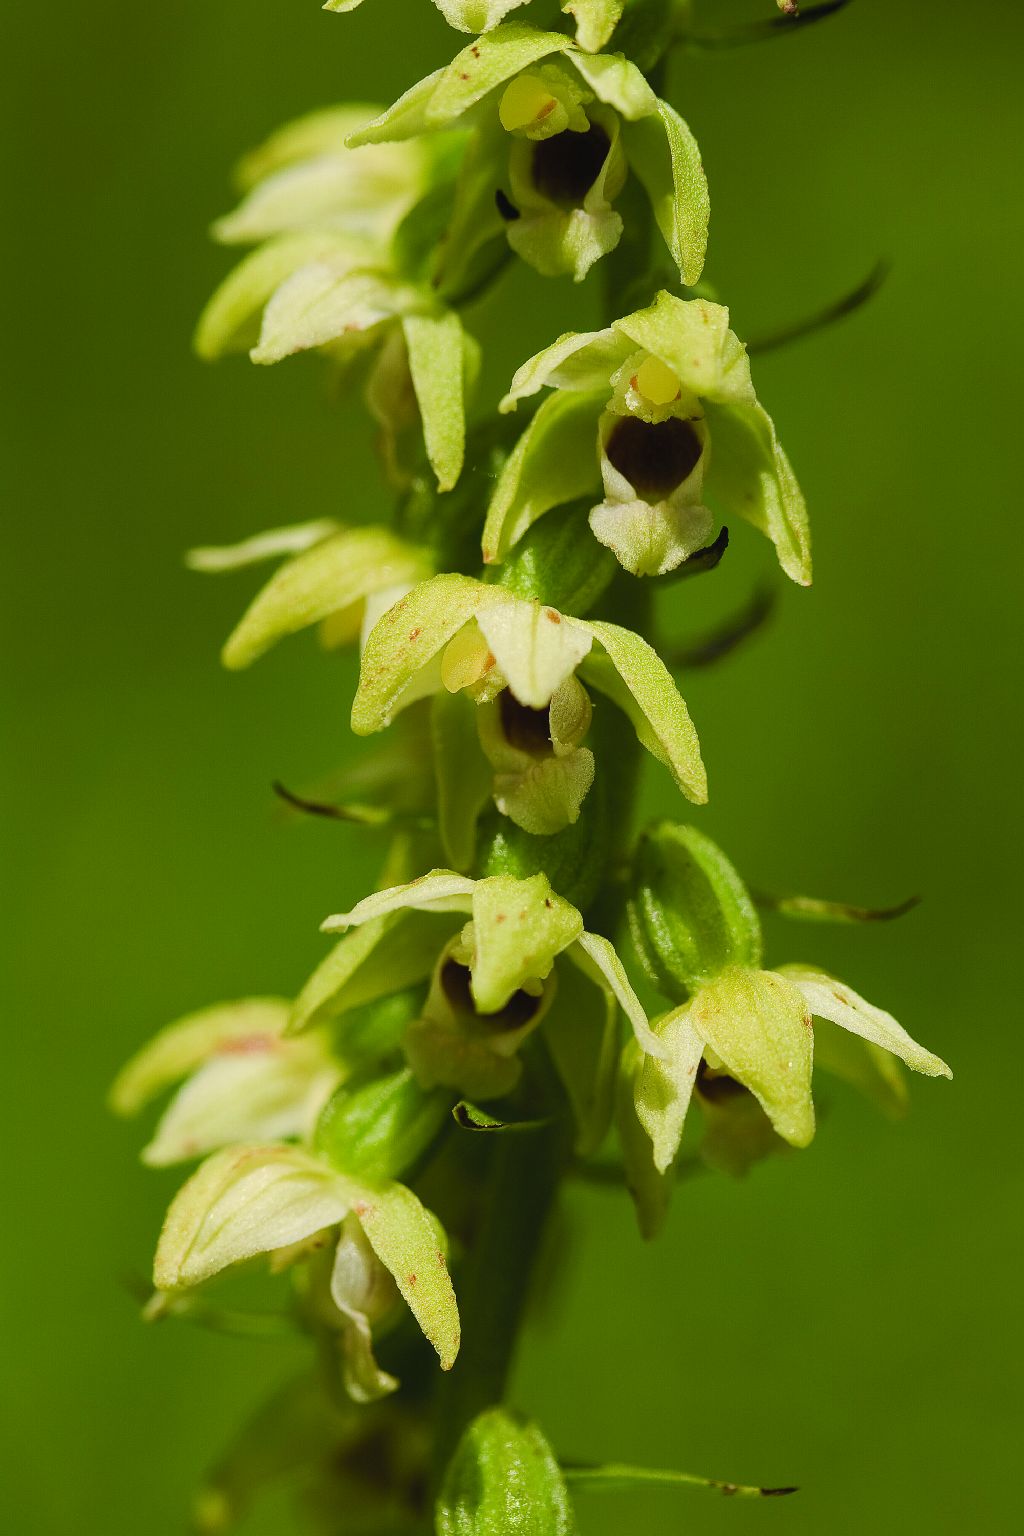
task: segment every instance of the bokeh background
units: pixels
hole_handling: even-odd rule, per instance
[[[707,1178],[682,1187],[664,1241],[641,1247],[625,1198],[591,1190],[568,1203],[569,1271],[523,1346],[516,1392],[566,1455],[634,1460],[803,1487],[796,1499],[752,1505],[675,1491],[579,1496],[584,1536],[629,1529],[799,1536],[1015,1529],[1021,1420],[1020,1161],[1020,497],[1020,75],[1024,17],[1011,0],[857,0],[840,16],[773,45],[679,58],[670,91],[704,146],[714,202],[710,272],[746,335],[817,309],[887,255],[893,273],[871,306],[831,331],[761,359],[756,376],[805,486],[814,517],[817,581],[811,592],[784,590],[774,623],[742,652],[687,683],[714,786],[705,824],[757,886],[883,904],[920,892],[925,903],[900,923],[864,929],[771,928],[774,958],[818,958],[886,1005],[955,1066],[954,1083],[915,1081],[911,1119],[896,1127],[836,1090],[812,1151],[761,1166],[742,1184]],[[179,0],[173,8],[105,0],[97,6],[6,7],[4,318],[3,765],[5,991],[2,1104],[5,1520],[25,1536],[175,1536],[202,1466],[294,1359],[291,1348],[140,1325],[121,1280],[145,1265],[173,1179],[137,1167],[138,1130],[108,1120],[103,1095],[119,1062],[159,1024],[209,999],[294,989],[321,955],[318,921],[362,893],[376,854],[363,834],[279,816],[269,782],[308,783],[345,755],[353,669],[295,640],[240,677],[221,673],[215,655],[257,578],[199,578],[182,569],[184,548],[319,514],[373,517],[382,503],[362,417],[329,401],[317,365],[201,367],[189,354],[192,320],[229,258],[205,242],[204,226],[229,204],[228,166],[280,120],[343,98],[389,100],[452,51],[428,0],[374,0],[346,19],[321,15],[313,0]],[[473,319],[490,352],[484,398],[552,334],[592,318],[580,292],[518,272]],[[664,615],[668,632],[688,638],[732,610],[773,567],[767,547],[742,529],[719,573],[681,588]],[[770,0],[705,1],[709,25],[771,12]],[[288,1513],[272,1503],[251,1529],[286,1536]],[[651,775],[649,805],[670,810],[669,791]]]

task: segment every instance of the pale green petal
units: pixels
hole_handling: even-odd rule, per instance
[[[265,309],[259,341],[249,355],[258,364],[272,364],[288,356],[341,339],[358,345],[373,329],[389,319],[412,311],[424,302],[417,290],[375,271],[353,271],[345,264],[334,259],[309,263],[297,271],[280,286]]]
[[[583,936],[583,920],[576,908],[555,894],[543,873],[521,880],[506,876],[496,876],[476,882],[472,900],[474,957],[471,965],[473,998],[480,1013],[498,1012],[526,982],[547,979],[557,955]]]
[[[202,1156],[228,1144],[308,1136],[325,1101],[341,1079],[342,1067],[332,1056],[325,1036],[313,1033],[300,1040],[271,1039],[239,1042],[224,1048],[193,1074],[170,1103],[141,1159],[155,1168]]]
[[[377,892],[365,898],[349,912],[330,916],[321,925],[321,932],[336,932],[355,927],[391,913],[408,910],[470,913],[476,882],[466,876],[438,868],[408,883]]]
[[[600,101],[613,108],[628,122],[652,116],[666,107],[660,102],[643,74],[631,61],[619,54],[592,54],[569,50],[569,56],[572,63]]]
[[[415,84],[392,105],[368,124],[349,135],[347,143],[350,148],[379,144],[398,142],[416,137],[428,131],[432,125],[426,115],[436,90],[447,70],[441,68]]]
[[[353,1192],[352,1209],[375,1253],[391,1274],[429,1343],[437,1350],[442,1369],[447,1370],[454,1364],[460,1345],[460,1324],[456,1299],[439,1239],[438,1224],[409,1188],[397,1183],[361,1189],[354,1181],[348,1181]]]
[[[691,286],[697,283],[703,269],[707,245],[710,202],[699,146],[685,121],[664,101],[656,102],[656,115],[623,124],[623,138],[630,164],[648,194],[657,224],[685,283]]]
[[[401,911],[362,923],[338,941],[305,984],[291,1010],[287,1032],[293,1035],[315,1024],[340,1016],[354,1009],[412,986],[429,976],[450,933],[450,923],[422,914],[415,923],[404,923],[405,912]]]
[[[341,530],[285,563],[258,594],[225,645],[222,655],[223,664],[234,671],[248,666],[280,639],[310,626],[380,590],[420,580],[429,570],[429,560],[424,552],[408,544],[384,527],[370,527]]]
[[[490,31],[511,11],[525,4],[529,0],[433,0],[450,26],[460,31],[479,34]]]
[[[324,11],[342,14],[347,13],[359,7],[363,2],[363,0],[325,0],[321,7]]]
[[[284,281],[307,264],[329,258],[350,270],[370,264],[376,249],[367,239],[334,231],[315,229],[286,234],[267,242],[249,254],[232,269],[210,297],[199,318],[192,343],[199,357],[210,362],[230,353],[249,351],[258,341],[263,309]]]
[[[406,171],[407,185],[387,174],[375,185],[375,178],[361,175],[355,155],[343,148],[340,153],[323,155],[288,167],[260,182],[235,210],[216,221],[212,228],[213,237],[222,244],[253,244],[294,231],[329,230],[365,240],[380,252],[415,192],[423,172],[414,164],[396,169]]]
[[[490,92],[533,63],[552,53],[560,53],[571,49],[571,40],[562,34],[541,31],[520,22],[503,24],[461,51],[443,72],[425,112],[426,124],[435,127],[443,127],[453,122]]]
[[[803,965],[787,965],[778,969],[801,994],[815,1015],[828,1020],[899,1057],[913,1070],[925,1075],[952,1077],[952,1071],[945,1062],[916,1043],[891,1015],[869,1003],[851,988],[825,973]]]
[[[646,1055],[634,1079],[634,1097],[637,1119],[652,1140],[654,1166],[660,1174],[666,1173],[674,1163],[681,1142],[686,1116],[705,1044],[693,1028],[687,1016],[688,1006],[673,1011],[654,1023],[653,1028],[668,1054],[663,1060]]]
[[[360,679],[352,708],[352,730],[358,735],[366,735],[385,728],[399,711],[416,695],[410,692],[419,673],[437,658],[451,639],[489,601],[508,600],[497,588],[488,588],[475,579],[455,573],[443,573],[419,584],[384,614],[369,635],[362,656]]]
[[[554,343],[532,357],[517,370],[508,393],[501,402],[499,409],[504,413],[515,409],[519,400],[536,393],[546,385],[562,390],[611,391],[610,377],[625,360],[630,350],[629,344],[613,326],[601,331],[564,334]]]
[[[438,828],[444,853],[455,870],[466,871],[472,866],[476,842],[476,823],[491,794],[491,769],[480,747],[476,726],[477,705],[463,692],[450,693],[443,688],[434,696],[431,707],[431,727],[435,775],[438,797]]]
[[[187,551],[185,562],[189,569],[210,574],[232,571],[270,560],[301,553],[340,530],[340,525],[334,518],[322,518],[299,524],[293,524],[265,531],[231,545],[223,546],[200,546]]]
[[[639,636],[619,626],[600,621],[585,621],[588,628],[604,649],[605,657],[593,656],[582,663],[581,676],[614,700],[630,717],[641,743],[669,768],[682,792],[696,804],[707,800],[707,780],[696,733],[686,707],[666,666],[651,646]]]
[[[689,1007],[689,1022],[733,1076],[755,1094],[779,1135],[793,1146],[805,1147],[814,1135],[814,1113],[811,1095],[813,1032],[809,1007],[794,984],[776,973],[736,968],[726,971],[698,991]]]
[[[810,534],[805,502],[787,456],[778,441],[773,422],[763,407],[715,405],[708,414],[713,449],[707,489],[725,515],[739,514],[769,538],[775,546],[782,569],[796,583],[807,586],[811,580]]]
[[[477,622],[515,698],[523,705],[538,710],[548,706],[554,694],[591,650],[594,638],[584,624],[538,603],[506,596],[504,601],[494,603],[478,614]]]
[[[585,50],[595,52],[605,47],[616,27],[624,9],[625,0],[566,0],[561,8],[564,14],[572,15],[576,22],[576,42]]]
[[[636,1039],[645,1052],[660,1058],[665,1056],[666,1050],[651,1029],[645,1011],[630,984],[624,968],[613,945],[601,935],[584,931],[575,945],[569,948],[568,955],[598,986],[611,993],[628,1018]]]
[[[606,399],[606,393],[556,392],[543,401],[505,464],[489,507],[482,540],[484,563],[499,562],[538,518],[557,505],[577,499],[600,482],[597,424]]]
[[[316,110],[284,124],[273,132],[260,146],[246,154],[236,167],[235,180],[243,190],[251,190],[255,185],[284,168],[322,154],[343,152],[346,138],[368,122],[381,110],[378,104],[350,103],[344,105]]]
[[[164,1223],[154,1263],[154,1285],[162,1291],[201,1283],[232,1264],[291,1245],[341,1221],[351,1204],[348,1192],[329,1168],[295,1147],[283,1144],[230,1147],[209,1157],[175,1197]]]
[[[443,311],[437,314],[405,315],[402,322],[408,354],[409,368],[422,420],[424,440],[429,461],[437,476],[439,491],[451,490],[460,476],[465,452],[464,335],[460,319],[454,311]]]
[[[639,1079],[649,1059],[636,1039],[630,1039],[623,1050],[615,1094],[615,1122],[622,1151],[626,1184],[635,1206],[641,1235],[645,1240],[654,1239],[665,1225],[675,1175],[661,1174],[655,1166],[653,1144],[650,1136],[637,1117],[636,1098]]]
[[[585,798],[593,784],[596,770],[593,753],[586,747],[574,749],[565,755],[534,761],[519,771],[498,771],[494,777],[494,802],[500,812],[525,831],[537,836],[550,836],[577,822]]]
[[[615,322],[615,328],[645,350],[660,358],[677,376],[684,389],[704,400],[722,403],[752,405],[756,404],[745,347],[729,328],[729,311],[722,306],[702,299],[683,300],[661,290],[652,304]]]
[[[222,1049],[241,1048],[247,1044],[260,1045],[278,1040],[284,1032],[290,1007],[286,1000],[272,997],[256,997],[212,1006],[190,1014],[165,1027],[122,1068],[110,1090],[109,1103],[115,1113],[126,1116],[134,1115],[166,1088],[185,1077]]]
[[[345,1219],[337,1247],[330,1282],[331,1298],[346,1322],[342,1332],[343,1375],[346,1390],[354,1402],[367,1403],[376,1401],[397,1389],[399,1381],[379,1367],[373,1353],[371,1325],[397,1298],[397,1290],[390,1275],[374,1254],[357,1220],[351,1215]]]

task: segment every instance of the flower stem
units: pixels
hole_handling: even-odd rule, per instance
[[[503,1401],[537,1254],[569,1153],[564,1127],[555,1124],[526,1135],[495,1135],[483,1220],[459,1291],[465,1348],[441,1388],[434,1453],[434,1483],[438,1483],[465,1428],[478,1413]]]

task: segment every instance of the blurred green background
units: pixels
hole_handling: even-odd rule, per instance
[[[757,886],[881,904],[920,891],[925,904],[898,924],[861,930],[772,929],[774,958],[818,958],[888,1007],[955,1067],[954,1083],[914,1083],[911,1119],[891,1127],[853,1097],[832,1093],[816,1145],[734,1184],[709,1178],[681,1188],[665,1240],[643,1248],[624,1197],[588,1191],[568,1203],[569,1272],[523,1347],[516,1392],[567,1456],[630,1459],[803,1488],[796,1499],[747,1506],[697,1493],[579,1495],[582,1532],[831,1533],[1014,1529],[1021,1418],[1019,1007],[1011,969],[1020,950],[1019,502],[1020,386],[1011,375],[1021,323],[1020,78],[1024,17],[1011,1],[857,0],[838,18],[761,48],[680,57],[670,91],[704,146],[714,205],[710,271],[745,335],[816,309],[889,255],[893,275],[870,307],[833,330],[761,360],[756,377],[802,479],[814,517],[817,585],[785,591],[770,630],[686,687],[713,781],[707,825]],[[200,367],[188,351],[193,317],[227,263],[203,229],[229,202],[228,166],[282,119],[343,98],[388,100],[451,53],[450,36],[426,0],[372,1],[351,18],[322,16],[313,0],[181,0],[172,8],[109,0],[95,7],[6,7],[4,320],[4,691],[5,989],[4,1447],[6,1523],[26,1536],[182,1532],[199,1470],[295,1357],[289,1348],[140,1325],[120,1279],[145,1265],[174,1176],[145,1174],[135,1161],[141,1133],[107,1119],[103,1093],[121,1059],[162,1022],[214,998],[294,989],[322,953],[317,922],[362,894],[376,854],[363,834],[279,817],[268,784],[309,782],[345,755],[353,669],[296,640],[241,677],[219,671],[216,649],[255,585],[253,575],[204,580],[183,571],[184,548],[323,513],[372,517],[382,504],[363,417],[330,403],[317,365]],[[491,398],[524,355],[591,314],[580,292],[518,272],[474,320],[489,349]],[[671,633],[689,637],[736,606],[773,563],[757,535],[741,530],[717,575],[680,588],[665,616]],[[771,0],[707,4],[709,23],[771,13]],[[251,1529],[284,1536],[289,1519],[272,1505]],[[666,783],[651,775],[650,807],[672,808]]]

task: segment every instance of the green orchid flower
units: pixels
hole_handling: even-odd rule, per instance
[[[685,705],[665,665],[643,638],[605,621],[573,618],[545,605],[515,596],[504,588],[457,574],[441,574],[417,585],[380,617],[364,646],[359,686],[352,707],[352,728],[359,736],[379,731],[412,702],[435,693],[464,694],[480,705],[479,739],[497,774],[492,787],[498,808],[529,830],[552,831],[573,821],[593,778],[591,754],[580,745],[589,724],[591,705],[584,685],[606,695],[627,714],[642,745],[669,769],[682,793],[698,804],[707,798],[707,783],[697,737]],[[442,837],[464,844],[457,830],[449,837],[448,821],[474,814],[480,800],[469,782],[464,733],[442,719],[438,731]],[[449,759],[457,779],[456,793],[444,791]]]
[[[636,176],[650,200],[657,224],[685,283],[696,283],[704,264],[709,210],[707,187],[698,147],[683,119],[655,94],[640,71],[622,56],[586,52],[563,35],[516,23],[503,23],[461,52],[451,63],[420,82],[376,120],[349,137],[352,146],[393,144],[460,125],[476,130],[462,165],[452,220],[441,254],[435,282],[442,293],[463,291],[484,247],[505,237],[514,251],[544,275],[568,274],[580,282],[594,263],[618,245],[624,224],[614,205],[630,174]],[[602,33],[604,24],[590,16],[584,28],[589,41]]]
[[[513,1090],[521,1076],[520,1047],[539,1027],[572,1107],[580,1150],[592,1151],[602,1140],[611,1114],[620,1009],[645,1053],[663,1053],[615,949],[605,937],[586,930],[579,911],[555,893],[542,873],[525,879],[497,875],[475,880],[451,870],[434,870],[416,880],[378,892],[321,925],[325,932],[345,934],[299,998],[291,1028],[301,1029],[408,983],[412,966],[420,976],[430,967],[428,994],[406,1032],[404,1045],[409,1064],[425,1092],[441,1084],[470,1098],[497,1098]]]
[[[142,1159],[149,1166],[160,1167],[199,1157],[234,1142],[311,1136],[321,1110],[349,1069],[332,1048],[330,1034],[323,1028],[310,1031],[300,1039],[284,1037],[291,1011],[288,1001],[272,998],[252,998],[206,1008],[166,1027],[125,1065],[111,1089],[110,1106],[120,1115],[133,1116],[169,1087],[183,1082],[163,1114]]]
[[[589,513],[592,533],[634,575],[660,575],[671,571],[708,543],[715,524],[709,501],[725,516],[742,516],[772,540],[785,573],[804,586],[812,577],[806,505],[772,422],[754,392],[745,347],[730,329],[728,309],[701,299],[684,300],[661,291],[652,305],[595,332],[568,333],[520,367],[500,408],[512,412],[520,400],[551,386],[506,464],[491,501],[483,537],[485,562],[501,561],[531,525],[553,507],[593,493],[599,483],[605,493]]]
[[[403,220],[447,173],[435,148],[423,142],[348,148],[345,139],[366,122],[373,108],[345,107],[321,112],[287,125],[241,163],[239,178],[247,194],[237,209],[214,224],[214,236],[225,243],[262,242],[225,279],[206,306],[196,330],[195,348],[208,361],[233,351],[248,350],[253,361],[266,365],[311,348],[326,352],[344,373],[373,354],[366,386],[367,404],[381,427],[385,462],[397,480],[403,477],[397,445],[408,429],[421,429],[427,456],[443,491],[457,482],[464,454],[465,398],[479,368],[479,351],[454,311],[442,305],[430,287],[404,276],[393,249]]]
[[[407,1187],[393,1181],[373,1181],[347,1175],[302,1147],[277,1143],[233,1145],[211,1155],[177,1194],[167,1213],[154,1261],[154,1283],[159,1293],[177,1294],[207,1282],[220,1273],[259,1256],[267,1256],[279,1267],[305,1259],[327,1247],[334,1249],[330,1292],[341,1315],[355,1330],[348,1351],[354,1394],[366,1400],[391,1389],[392,1381],[377,1372],[368,1343],[371,1323],[390,1300],[367,1247],[388,1273],[440,1359],[442,1369],[450,1369],[459,1350],[459,1313],[446,1262],[443,1233],[435,1219]]]
[[[576,38],[581,47],[590,51],[601,50],[609,40],[622,13],[625,0],[567,0],[561,7],[563,13],[574,17],[577,27]],[[462,32],[480,34],[492,31],[510,12],[527,4],[530,0],[433,0],[437,7],[451,27]],[[348,13],[362,4],[362,0],[326,0],[322,7],[327,12]]]
[[[654,986],[678,1004],[651,1026],[664,1050],[658,1059],[629,1046],[623,1064],[626,1102],[619,1121],[635,1119],[645,1136],[631,1128],[624,1141],[645,1228],[655,1230],[663,1214],[667,1176],[678,1152],[689,1105],[699,1076],[740,1084],[757,1101],[778,1137],[793,1147],[807,1147],[816,1130],[811,1084],[816,1041],[821,1034],[823,1062],[849,1078],[883,1072],[875,1059],[886,1052],[922,1075],[952,1077],[947,1063],[914,1041],[894,1018],[827,973],[803,963],[764,969],[762,933],[756,910],[734,867],[718,847],[696,829],[664,822],[641,840],[628,908],[631,938]],[[863,1060],[858,1074],[849,1048],[840,1043],[850,1037]]]

